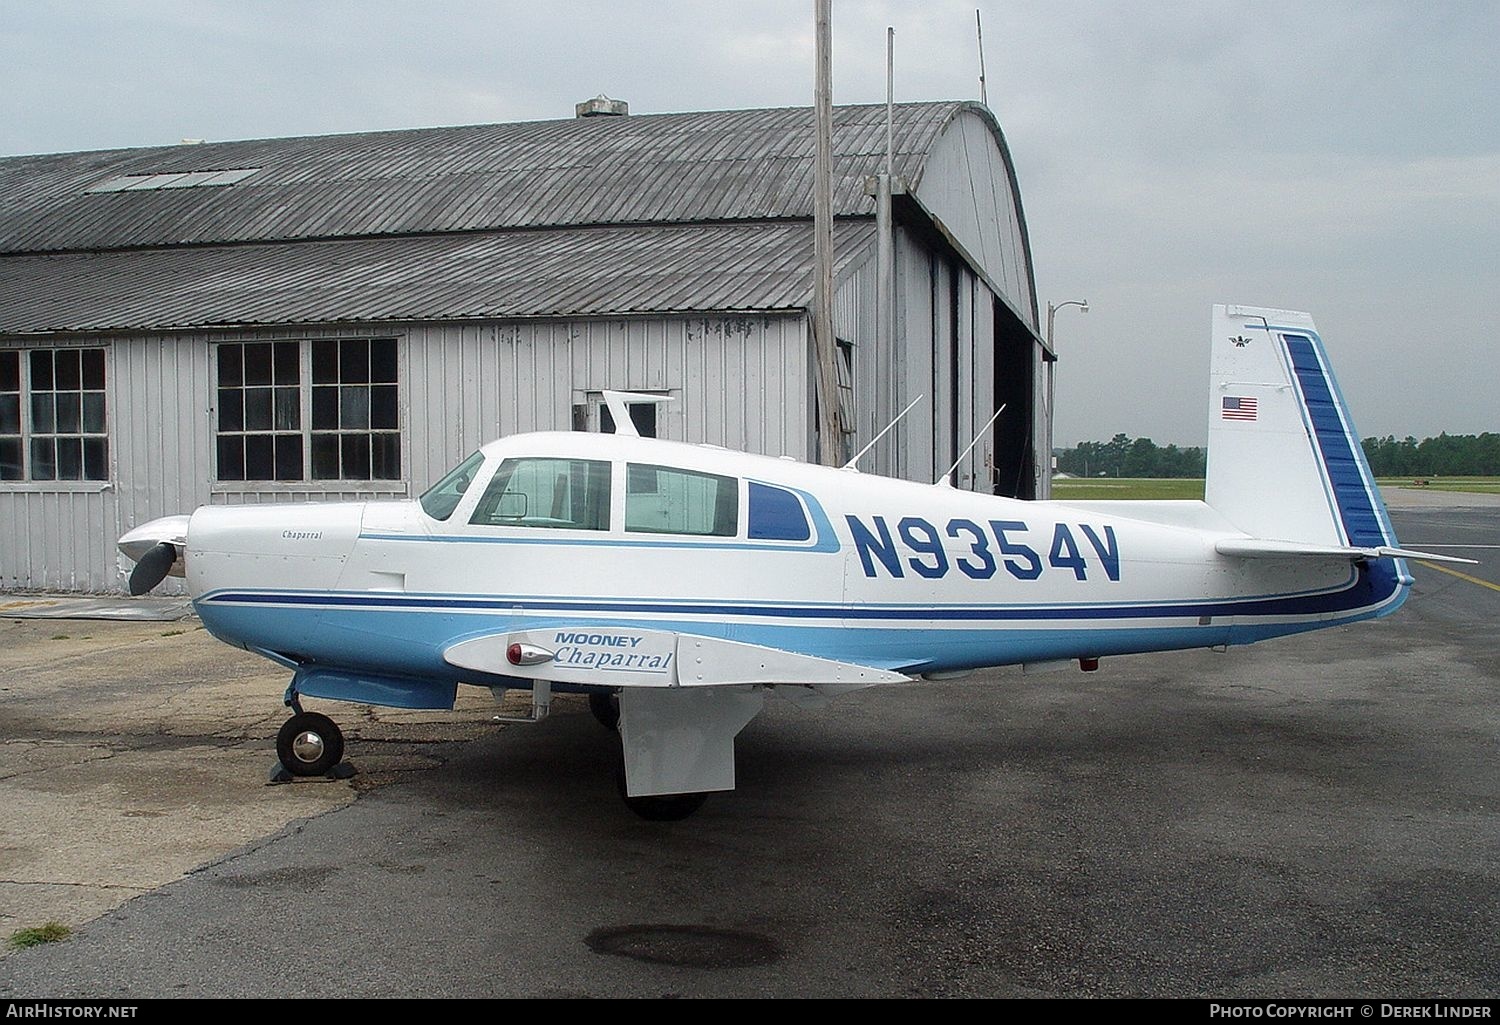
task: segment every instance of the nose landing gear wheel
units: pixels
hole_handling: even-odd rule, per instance
[[[326,716],[316,712],[299,712],[287,720],[277,735],[277,753],[282,765],[294,776],[313,776],[324,775],[341,762],[344,752],[344,738],[336,724]]]

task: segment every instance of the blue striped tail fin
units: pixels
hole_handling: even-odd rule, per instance
[[[1321,340],[1309,314],[1243,306],[1215,306],[1213,322],[1207,503],[1250,537],[1281,541],[1366,548],[1396,545],[1396,539]]]

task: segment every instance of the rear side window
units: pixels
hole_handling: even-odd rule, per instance
[[[796,541],[805,541],[811,539],[811,531],[802,503],[795,494],[782,488],[751,482],[748,486],[748,535],[750,539]]]
[[[669,467],[630,463],[627,467],[627,488],[625,508],[625,529],[629,531],[710,536],[733,536],[737,533],[739,480],[735,478]]]
[[[470,523],[482,526],[504,526],[603,531],[609,528],[610,496],[610,466],[609,462],[558,458],[525,458],[504,460],[476,507]]]

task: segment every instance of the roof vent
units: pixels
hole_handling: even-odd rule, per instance
[[[576,117],[581,118],[611,116],[623,116],[628,115],[628,103],[623,100],[611,99],[602,93],[591,99],[575,105]]]

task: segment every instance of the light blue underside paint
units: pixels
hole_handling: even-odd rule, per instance
[[[1246,643],[1382,614],[1374,609],[1351,610],[1341,617],[1293,623],[1231,623],[1227,616],[1208,626],[1179,620],[1152,626],[1112,626],[1100,621],[1071,621],[1062,630],[1013,625],[948,629],[907,626],[859,626],[832,618],[817,624],[777,622],[731,623],[634,615],[559,615],[555,613],[483,613],[226,604],[209,600],[195,603],[205,626],[217,636],[244,646],[274,648],[287,636],[317,637],[317,650],[301,653],[319,665],[337,669],[340,680],[319,683],[309,694],[336,699],[410,707],[449,707],[434,700],[434,688],[457,683],[516,685],[517,680],[499,673],[492,679],[447,665],[441,654],[450,645],[474,637],[557,626],[662,630],[716,637],[864,665],[915,672],[956,670],[1030,662]],[[360,688],[354,681],[375,678],[374,686]],[[410,695],[392,691],[409,685]]]
[[[411,709],[452,710],[455,701],[457,680],[415,679],[310,667],[304,667],[295,674],[291,690],[303,696]]]

